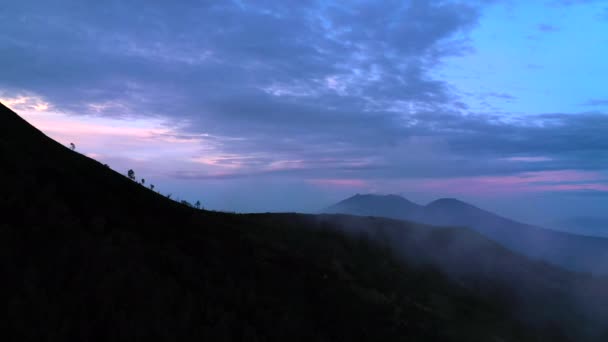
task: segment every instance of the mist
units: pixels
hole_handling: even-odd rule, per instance
[[[568,271],[543,261],[519,255],[467,228],[447,228],[375,217],[359,217],[333,214],[304,218],[314,222],[317,227],[341,231],[360,239],[370,239],[388,248],[391,253],[409,265],[420,268],[433,268],[449,277],[451,281],[473,292],[496,301],[524,323],[540,330],[552,330],[556,338],[579,339],[582,335],[592,340],[602,340],[608,332],[605,323],[608,318],[608,276]]]

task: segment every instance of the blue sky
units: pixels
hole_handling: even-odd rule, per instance
[[[171,2],[134,0],[101,2],[60,0],[45,2],[25,0],[0,7],[0,99],[59,142],[75,142],[78,150],[122,172],[131,168],[162,192],[193,201],[199,198],[207,208],[238,211],[314,211],[353,193],[399,193],[422,203],[438,197],[458,197],[503,214],[537,222],[563,216],[604,214],[600,204],[608,198],[608,88],[608,2],[591,0],[495,1],[432,1],[208,0]]]
[[[600,2],[581,2],[576,6],[560,6],[555,3],[551,7],[541,1],[511,2],[489,7],[481,15],[478,25],[468,37],[475,52],[464,57],[449,58],[439,72],[439,76],[450,81],[476,111],[499,111],[509,115],[557,112],[575,112],[608,109],[608,103],[593,104],[593,100],[600,100],[606,97],[605,77],[608,73],[608,65],[605,61],[608,47],[607,22],[608,18],[602,17],[608,4]],[[492,101],[486,101],[487,97],[492,97]]]

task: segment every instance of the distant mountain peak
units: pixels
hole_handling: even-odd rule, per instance
[[[417,204],[399,195],[393,194],[360,194],[358,193],[338,203],[344,203],[363,202],[361,201],[370,202],[382,203],[386,204],[388,202],[404,204],[405,203],[418,206]]]
[[[426,208],[433,207],[455,208],[470,208],[475,206],[455,198],[440,198],[427,204]]]
[[[602,274],[608,274],[608,267],[596,261],[606,257],[608,248],[608,238],[596,237],[608,229],[608,225],[600,223],[598,229],[588,231],[595,237],[576,235],[567,231],[575,225],[570,224],[562,229],[566,231],[556,231],[530,225],[512,220],[455,198],[441,198],[431,202],[424,206],[417,205],[400,196],[394,195],[362,195],[358,194],[329,208],[324,212],[354,215],[382,217],[423,223],[436,226],[467,227],[497,242],[510,249],[531,257],[539,259],[573,270]],[[582,223],[589,228],[589,221]]]
[[[368,197],[372,198],[374,197],[379,198],[386,197],[401,198],[406,199],[401,196],[394,194],[376,194],[372,193],[364,194],[358,193],[353,196],[350,198],[363,197]]]
[[[410,215],[420,210],[423,207],[398,195],[391,194],[387,195],[371,194],[357,194],[325,209],[324,212],[331,213],[342,213],[375,216],[382,216],[396,218],[400,218],[404,215]]]

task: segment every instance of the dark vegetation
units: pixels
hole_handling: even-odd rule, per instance
[[[335,216],[277,215],[235,215],[198,210],[169,199],[116,172],[47,138],[0,104],[0,303],[0,333],[3,341],[135,341],[142,340],[281,341],[577,341],[594,338],[601,340],[598,328],[591,333],[584,330],[589,320],[562,298],[528,297],[513,292],[496,274],[528,276],[519,269],[534,273],[535,285],[547,290],[547,296],[563,294],[550,288],[572,275],[515,255],[469,231],[458,229],[438,229],[389,220]],[[540,300],[526,307],[548,312],[547,318],[527,319],[516,300]],[[406,249],[391,253],[391,241],[382,240],[398,232]],[[481,268],[479,273],[460,272],[468,264]],[[471,248],[467,253],[448,247],[464,245]],[[477,253],[488,253],[482,262]],[[445,273],[452,268],[457,274]]]
[[[537,261],[515,253],[472,230],[460,228],[439,227],[375,217],[361,217],[333,215],[320,215],[316,220],[331,222],[334,228],[357,235],[362,235],[389,247],[395,256],[411,265],[433,265],[453,281],[487,299],[499,303],[517,317],[536,328],[552,330],[558,335],[577,341],[591,340],[608,341],[608,279],[604,276],[594,276],[584,273],[574,273],[541,261]]]

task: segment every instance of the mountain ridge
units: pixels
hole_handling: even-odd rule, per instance
[[[87,157],[71,150],[49,138],[0,103],[0,208],[3,214],[0,218],[0,299],[0,334],[7,340],[44,340],[51,341],[92,340],[113,341],[147,339],[172,341],[176,340],[355,341],[399,341],[412,339],[435,341],[485,341],[498,337],[506,341],[536,341],[554,337],[556,331],[518,319],[502,297],[479,294],[450,280],[430,266],[406,264],[398,260],[382,246],[354,233],[352,228],[364,226],[379,234],[387,228],[385,223],[350,218],[345,222],[304,215],[239,215],[197,210],[170,200]],[[416,235],[405,240],[422,253],[427,239],[415,240]],[[440,230],[428,236],[443,243],[451,238]],[[398,224],[394,229],[408,238],[409,225]],[[427,228],[412,230],[427,237]],[[565,331],[556,340],[567,340]]]
[[[487,237],[502,244],[511,249],[533,258],[538,258],[575,271],[602,274],[608,274],[608,264],[596,261],[601,260],[608,260],[608,238],[587,236],[543,228],[519,222],[493,213],[456,199],[444,198],[433,201],[424,206],[418,205],[417,210],[412,210],[413,206],[401,207],[399,203],[405,201],[413,203],[406,199],[396,195],[389,197],[374,195],[369,195],[365,203],[359,202],[356,197],[351,197],[327,208],[322,212],[331,213],[339,213],[364,216],[378,216],[442,226],[458,226],[467,227],[477,231]],[[387,198],[396,199],[388,206],[384,206]]]

